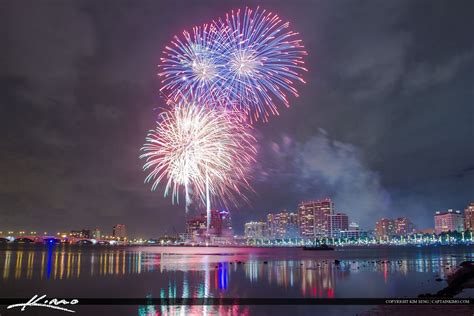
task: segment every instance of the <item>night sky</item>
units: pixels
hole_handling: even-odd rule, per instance
[[[290,97],[291,108],[281,107],[281,115],[254,127],[259,141],[259,154],[252,185],[257,193],[248,195],[250,203],[231,210],[237,232],[242,232],[244,221],[263,219],[268,211],[295,210],[300,200],[333,197],[337,211],[346,213],[363,228],[372,229],[379,217],[409,216],[419,228],[434,227],[433,214],[435,210],[462,209],[474,199],[474,1],[442,1],[337,1],[260,1],[260,6],[291,22],[291,28],[299,33],[308,52],[306,85],[298,85],[300,98]],[[184,231],[184,205],[172,206],[170,197],[164,198],[161,190],[153,193],[143,181],[145,174],[138,156],[148,129],[153,129],[158,107],[165,105],[158,92],[160,85],[157,66],[163,49],[175,34],[218,17],[233,9],[257,6],[257,2],[203,1],[4,1],[0,1],[0,125],[2,137],[0,155],[0,230],[33,229],[51,231],[99,227],[108,234],[114,224],[124,223],[133,236],[149,237]]]

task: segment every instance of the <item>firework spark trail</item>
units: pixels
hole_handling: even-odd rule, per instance
[[[242,188],[251,190],[247,177],[249,169],[255,161],[256,149],[256,140],[251,134],[251,126],[243,120],[242,114],[232,110],[201,106],[191,102],[183,102],[176,105],[171,109],[163,111],[159,116],[156,128],[148,133],[145,143],[142,148],[143,154],[139,157],[146,160],[143,169],[150,170],[144,182],[152,182],[152,190],[156,189],[159,184],[166,181],[164,195],[166,196],[171,192],[173,202],[179,202],[179,191],[183,186],[185,191],[186,205],[189,206],[191,193],[209,208],[211,198],[224,204],[231,203],[236,203],[236,196],[243,197]]]
[[[300,74],[306,70],[303,58],[307,54],[297,33],[289,30],[289,22],[284,23],[277,15],[258,8],[254,10],[247,8],[243,10],[232,11],[223,18],[193,29],[193,35],[183,31],[184,41],[177,36],[165,50],[160,66],[163,86],[161,91],[176,101],[181,94],[187,97],[193,96],[197,100],[243,111],[253,121],[261,120],[266,121],[270,115],[278,115],[277,99],[289,108],[287,93],[298,96],[294,83],[297,81],[306,83]]]

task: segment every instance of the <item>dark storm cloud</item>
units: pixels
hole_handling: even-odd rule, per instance
[[[468,66],[474,57],[474,53],[469,52],[456,56],[442,64],[432,65],[422,62],[417,65],[412,71],[408,71],[406,80],[403,82],[402,87],[404,93],[414,93],[434,87],[453,80],[459,72],[463,70],[463,67]]]
[[[336,211],[348,213],[352,220],[365,225],[372,225],[373,219],[381,213],[387,213],[390,209],[390,195],[381,185],[379,175],[373,171],[363,162],[359,149],[352,145],[333,140],[324,130],[320,130],[304,142],[295,142],[291,136],[283,135],[279,141],[268,143],[266,148],[260,150],[268,156],[260,157],[266,161],[278,162],[273,167],[267,166],[259,168],[260,177],[256,180],[266,183],[270,181],[283,186],[275,190],[280,197],[275,206],[277,211],[289,200],[332,197],[336,202]],[[296,211],[296,204],[284,206],[291,211]]]
[[[22,96],[30,100],[32,105],[52,107],[58,104],[62,106],[71,106],[75,104],[74,90],[78,83],[80,60],[95,53],[95,35],[90,18],[79,9],[77,3],[69,3],[58,1],[32,1],[27,3],[15,1],[7,1],[2,3],[5,8],[2,12],[2,29],[8,30],[2,44],[2,75],[8,75],[23,78],[27,81],[28,88],[23,91]]]
[[[299,87],[301,98],[291,98],[292,107],[266,124],[256,124],[260,144],[259,161],[253,183],[256,194],[249,196],[251,203],[233,212],[237,230],[248,219],[264,218],[266,212],[286,208],[294,211],[299,200],[333,196],[338,209],[370,229],[377,216],[409,215],[422,227],[432,226],[432,212],[437,209],[463,207],[474,198],[473,139],[474,44],[472,37],[474,4],[470,1],[346,1],[270,1],[258,4],[292,22],[291,27],[300,32],[309,53],[307,85]],[[106,230],[119,221],[129,225],[131,232],[146,236],[183,230],[184,207],[171,205],[170,199],[144,185],[138,151],[162,101],[158,95],[157,65],[162,49],[173,35],[243,5],[239,2],[205,1],[144,1],[139,3],[126,1],[3,1],[0,5],[0,41],[3,47],[0,62],[0,126],[4,140],[0,145],[0,229],[32,228],[52,230],[99,226]],[[43,228],[36,226],[48,218]]]

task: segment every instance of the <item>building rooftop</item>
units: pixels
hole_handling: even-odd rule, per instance
[[[446,210],[448,211],[436,211],[435,216],[439,215],[454,214],[459,214],[460,216],[461,212],[458,210],[454,211],[451,209]]]
[[[303,201],[298,204],[301,204],[318,203],[325,202],[332,202],[332,199],[330,198],[323,198],[325,199],[311,200]]]

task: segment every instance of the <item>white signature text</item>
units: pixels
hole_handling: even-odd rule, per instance
[[[55,298],[51,299],[46,299],[46,295],[39,296],[35,294],[28,302],[24,303],[9,305],[7,309],[17,308],[21,307],[21,311],[25,311],[26,307],[42,307],[47,308],[64,311],[66,312],[75,313],[75,311],[64,307],[58,306],[60,305],[64,306],[77,304],[79,302],[77,299],[73,299],[70,301],[63,299],[59,300]]]

